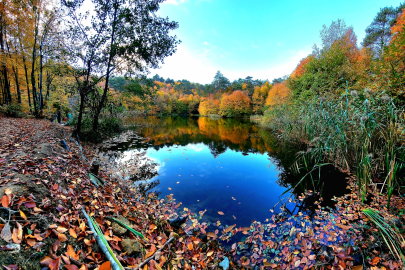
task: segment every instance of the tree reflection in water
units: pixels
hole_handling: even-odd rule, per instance
[[[217,158],[229,149],[240,153],[245,156],[251,153],[255,153],[269,156],[269,163],[276,166],[279,173],[277,183],[287,189],[296,186],[308,171],[303,170],[298,174],[291,169],[296,159],[296,154],[307,148],[303,144],[287,142],[281,143],[273,133],[258,127],[248,119],[235,119],[227,118],[213,119],[205,117],[194,117],[172,116],[164,117],[148,116],[135,119],[143,128],[136,130],[139,135],[128,136],[123,140],[110,144],[107,148],[111,150],[125,151],[129,149],[142,149],[153,148],[157,150],[167,147],[185,146],[191,143],[195,144],[202,143],[208,146],[213,157]],[[321,168],[320,174],[318,170],[312,173],[312,182],[310,177],[303,181],[292,191],[294,201],[298,202],[286,206],[291,213],[305,212],[311,215],[318,207],[317,201],[321,201],[320,205],[333,207],[334,203],[331,199],[335,196],[346,194],[346,175],[336,170],[329,165]],[[158,175],[157,164],[152,162],[139,161],[141,156],[137,156],[136,170],[130,174],[130,178],[137,182],[140,190],[145,193],[160,185],[158,180],[148,181]],[[314,190],[313,196],[309,196],[301,201],[297,201],[298,197],[307,190]],[[117,157],[118,153],[113,151],[112,159],[118,160],[123,157]]]

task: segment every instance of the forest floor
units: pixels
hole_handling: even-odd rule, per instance
[[[378,230],[362,212],[364,208],[375,208],[385,217],[398,220],[400,232],[404,232],[404,197],[392,196],[390,210],[386,209],[386,198],[371,190],[368,205],[361,203],[357,195],[354,176],[349,179],[350,194],[336,199],[337,207],[333,212],[327,211],[320,206],[314,216],[307,216],[303,213],[288,217],[276,218],[264,223],[254,221],[250,227],[240,228],[229,226],[222,231],[208,232],[206,224],[198,222],[206,212],[192,213],[186,208],[180,210],[181,203],[176,202],[171,195],[162,200],[152,194],[143,197],[128,181],[113,177],[108,169],[101,166],[98,176],[106,183],[102,186],[95,186],[91,181],[88,174],[92,160],[98,157],[97,148],[90,144],[78,145],[70,136],[73,129],[45,120],[0,117],[0,265],[6,269],[110,269],[105,256],[97,244],[81,209],[94,217],[122,265],[127,269],[138,269],[139,265],[146,260],[152,258],[142,269],[221,269],[229,258],[229,269],[308,269],[312,268],[339,269],[399,269],[403,266],[400,260],[389,252]],[[235,243],[226,251],[217,240],[232,241],[232,236],[238,233],[246,234],[244,242]],[[108,217],[115,217],[144,235],[145,239],[135,236]],[[186,217],[188,221],[182,226],[171,225],[168,220],[179,216]],[[314,195],[309,191],[298,200]],[[60,143],[63,139],[66,143],[68,150]],[[173,237],[174,241],[164,244]]]

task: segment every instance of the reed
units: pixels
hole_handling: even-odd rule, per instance
[[[405,153],[403,146],[405,127],[403,112],[403,107],[397,106],[394,99],[390,98],[385,94],[374,94],[367,91],[361,94],[353,91],[349,94],[347,90],[339,99],[330,99],[320,98],[310,101],[278,106],[267,111],[261,121],[262,125],[275,131],[280,139],[287,143],[303,143],[307,144],[307,149],[297,154],[296,168],[306,168],[310,160],[315,164],[332,163],[335,167],[356,172],[358,180],[359,194],[364,202],[368,189],[377,174],[386,178],[387,194],[390,200],[395,188],[403,185],[401,176],[403,172]]]

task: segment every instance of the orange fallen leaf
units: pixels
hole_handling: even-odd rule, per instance
[[[6,188],[4,191],[6,195],[8,195],[12,194],[12,190]]]
[[[193,245],[190,241],[190,244],[189,242],[187,246],[189,250],[193,250]]]
[[[58,234],[58,239],[62,242],[68,241],[67,240],[67,239],[66,235],[65,235],[61,233]]]
[[[220,215],[224,215],[225,214],[221,211],[218,211],[219,216]]]
[[[77,235],[73,228],[70,228],[69,231],[70,236],[71,236],[76,239],[77,237]]]
[[[80,254],[80,249],[77,253],[77,254],[75,253],[74,248],[70,245],[68,245],[67,248],[66,256],[70,257],[76,260],[79,260]]]
[[[171,190],[170,186],[168,189]]]
[[[27,244],[31,246],[32,248],[36,243],[36,241],[35,240],[30,238],[31,239],[26,239]]]
[[[9,206],[10,200],[8,196],[9,195],[4,195],[1,200],[1,203],[3,207],[7,208]]]
[[[146,259],[153,255],[155,253],[153,252],[147,252],[145,256],[145,260]]]
[[[111,270],[111,262],[109,261],[104,262],[100,267],[99,270]]]

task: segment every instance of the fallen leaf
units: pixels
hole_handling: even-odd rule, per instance
[[[35,246],[36,242],[36,240],[29,238],[31,239],[26,239],[27,244],[32,247]]]
[[[104,262],[100,267],[99,270],[111,270],[111,262],[109,261]]]
[[[48,265],[52,262],[52,258],[48,257],[50,256],[46,256],[40,261],[40,265],[43,266],[50,266]]]
[[[67,239],[66,235],[65,235],[61,233],[58,234],[58,239],[62,242],[68,241],[67,240]]]
[[[1,200],[1,202],[2,206],[6,208],[8,207],[10,203],[10,199],[9,199],[8,195],[4,195]]]
[[[65,233],[68,229],[60,226],[58,227],[57,227],[56,231],[57,229],[57,233],[58,232],[61,234]]]
[[[9,223],[6,223],[1,232],[0,237],[2,239],[7,242],[10,242],[12,239],[12,235]]]
[[[69,270],[79,270],[79,269],[76,265],[70,264],[68,265],[63,265]]]
[[[52,270],[58,270],[60,267],[60,257],[58,257],[58,258],[54,260],[49,264],[49,268]]]
[[[4,191],[6,195],[8,195],[12,194],[12,190],[6,188]]]
[[[188,243],[187,247],[188,247],[189,250],[193,250],[193,244],[192,243]]]
[[[218,211],[219,216],[220,215],[224,215],[225,214],[221,211]]]
[[[27,220],[27,218],[23,211],[20,210],[20,216],[25,220]]]
[[[236,224],[233,225],[228,227],[223,231],[226,233],[227,233],[233,229],[236,225]]]
[[[70,257],[76,260],[79,260],[80,254],[80,249],[77,254],[75,253],[74,248],[70,245],[68,245],[67,248],[66,256]]]
[[[207,254],[207,255],[209,258],[212,254],[213,256],[214,251],[209,251]]]
[[[69,230],[70,237],[71,235],[73,238],[77,238],[77,235],[75,231],[71,228]]]

